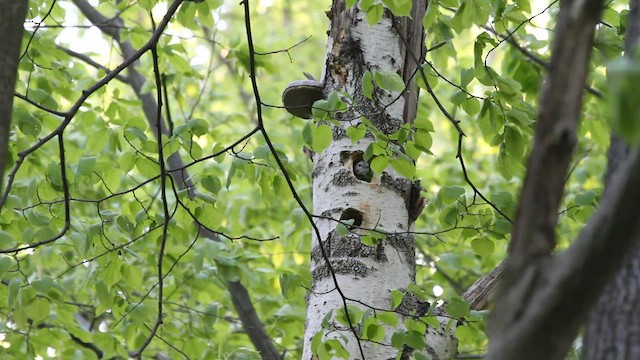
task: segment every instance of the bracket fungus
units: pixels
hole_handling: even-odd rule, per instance
[[[293,115],[305,119],[310,119],[312,116],[312,107],[314,102],[323,98],[324,97],[323,93],[324,85],[319,81],[312,79],[305,80],[297,80],[290,83],[287,86],[284,90],[282,96],[282,102],[287,111]]]

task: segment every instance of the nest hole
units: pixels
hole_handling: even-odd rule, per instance
[[[361,226],[363,222],[363,213],[353,208],[349,208],[342,212],[342,213],[340,217],[340,220],[353,220],[353,224],[352,224],[351,228]]]

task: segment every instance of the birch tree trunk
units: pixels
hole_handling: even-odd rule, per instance
[[[370,131],[355,143],[346,135],[349,127],[359,125],[365,116],[377,131],[387,135],[393,134],[415,117],[417,92],[411,80],[417,66],[415,59],[422,59],[423,38],[422,19],[426,6],[426,0],[413,1],[412,20],[407,17],[396,18],[386,8],[378,24],[369,25],[359,4],[347,10],[344,0],[335,0],[328,15],[331,20],[325,67],[322,76],[325,94],[335,91],[350,95],[342,97],[349,110],[332,113],[333,141],[325,150],[313,156],[313,197],[316,232],[312,240],[311,267],[313,278],[312,290],[308,297],[307,320],[304,338],[304,359],[338,357],[345,354],[335,352],[338,341],[349,352],[348,359],[394,359],[401,350],[390,345],[393,332],[404,331],[404,318],[400,313],[415,314],[420,304],[407,294],[398,309],[393,308],[392,291],[405,291],[415,280],[415,242],[410,230],[412,226],[412,196],[419,188],[412,180],[402,177],[390,167],[370,178],[354,175],[356,164],[366,159],[367,148],[376,140]],[[456,353],[456,339],[442,327],[427,329],[427,345],[424,350],[433,359],[448,359]],[[407,85],[406,91],[390,91],[375,87],[370,97],[363,90],[363,77],[367,71],[399,74]],[[379,242],[363,244],[363,238],[371,234],[373,228],[375,234],[384,234]],[[401,144],[387,143],[388,149],[396,151],[397,157]],[[359,308],[344,314],[347,307]],[[397,319],[397,324],[388,319],[389,315]],[[339,231],[340,223],[349,231]],[[384,328],[384,337],[379,331]]]

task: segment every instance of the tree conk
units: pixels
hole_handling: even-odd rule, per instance
[[[312,119],[312,107],[314,102],[323,98],[323,91],[324,87],[322,83],[316,80],[309,79],[307,80],[297,80],[288,84],[282,94],[282,102],[287,111],[293,115],[305,119]]]

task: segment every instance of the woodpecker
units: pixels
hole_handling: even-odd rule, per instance
[[[357,178],[362,181],[368,182],[372,182],[371,181],[373,174],[373,173],[369,165],[365,160],[361,159],[357,161],[356,161],[353,166],[353,172],[356,178]]]

